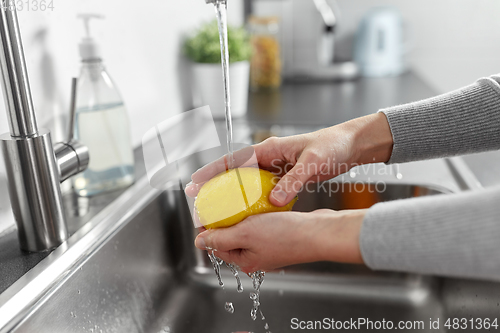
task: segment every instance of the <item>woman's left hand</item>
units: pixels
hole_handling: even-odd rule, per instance
[[[227,262],[235,264],[241,268],[243,272],[248,273],[260,270],[267,271],[293,264],[320,261],[330,261],[350,263],[363,263],[359,242],[359,235],[366,210],[353,210],[337,211],[322,209],[310,213],[292,212],[281,212],[261,214],[249,217],[236,225],[228,228],[207,230],[198,235],[195,242],[196,247],[204,250],[208,248],[216,250],[215,255]]]

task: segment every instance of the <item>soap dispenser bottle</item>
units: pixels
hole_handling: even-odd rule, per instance
[[[85,26],[86,35],[80,44],[79,49],[82,62],[78,82],[76,104],[75,139],[83,143],[89,148],[90,162],[86,171],[77,175],[73,179],[73,186],[77,194],[81,196],[90,196],[104,192],[123,188],[133,183],[134,179],[134,160],[130,132],[129,118],[121,96],[116,86],[104,67],[98,46],[90,34],[89,23],[91,19],[104,18],[96,14],[82,14],[77,17],[82,19]]]

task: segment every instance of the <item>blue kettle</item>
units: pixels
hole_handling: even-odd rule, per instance
[[[406,71],[407,67],[405,56],[407,52],[407,47],[404,39],[403,22],[401,15],[398,10],[392,7],[377,7],[370,10],[361,21],[356,36],[354,52],[354,58],[360,69],[361,75],[371,77],[397,76]]]

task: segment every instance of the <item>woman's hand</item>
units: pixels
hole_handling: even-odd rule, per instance
[[[310,213],[290,212],[282,212],[262,214],[249,217],[237,225],[227,228],[204,231],[197,236],[195,243],[198,248],[203,249],[210,248],[216,250],[216,256],[227,262],[236,264],[246,273],[262,270],[267,271],[281,267],[294,264],[319,261],[331,261],[351,263],[363,263],[359,242],[359,236],[362,223],[366,210],[337,211],[322,209]]]
[[[384,114],[378,113],[350,121],[333,127],[306,134],[281,138],[270,138],[261,143],[234,153],[235,167],[258,164],[260,168],[268,170],[282,177],[271,193],[270,198],[271,203],[277,206],[283,206],[289,203],[297,194],[305,183],[322,181],[327,180],[346,172],[351,168],[361,164],[388,161],[392,151],[392,137],[387,120]],[[203,167],[192,175],[192,183],[186,189],[187,195],[194,197],[204,183],[227,168],[227,162],[224,157]]]

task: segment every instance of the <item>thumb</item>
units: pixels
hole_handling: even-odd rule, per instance
[[[272,204],[276,206],[284,206],[290,202],[298,193],[301,189],[305,182],[309,180],[315,174],[309,174],[308,171],[309,171],[304,162],[305,158],[299,158],[298,162],[295,165],[290,171],[283,176],[272,191],[269,198]]]
[[[246,245],[244,241],[243,242],[244,237],[241,237],[235,229],[239,229],[234,226],[229,228],[213,229],[207,230],[201,233],[196,237],[195,242],[195,246],[200,249],[204,250],[208,249],[212,249],[222,251],[228,251],[236,249],[245,248]]]

